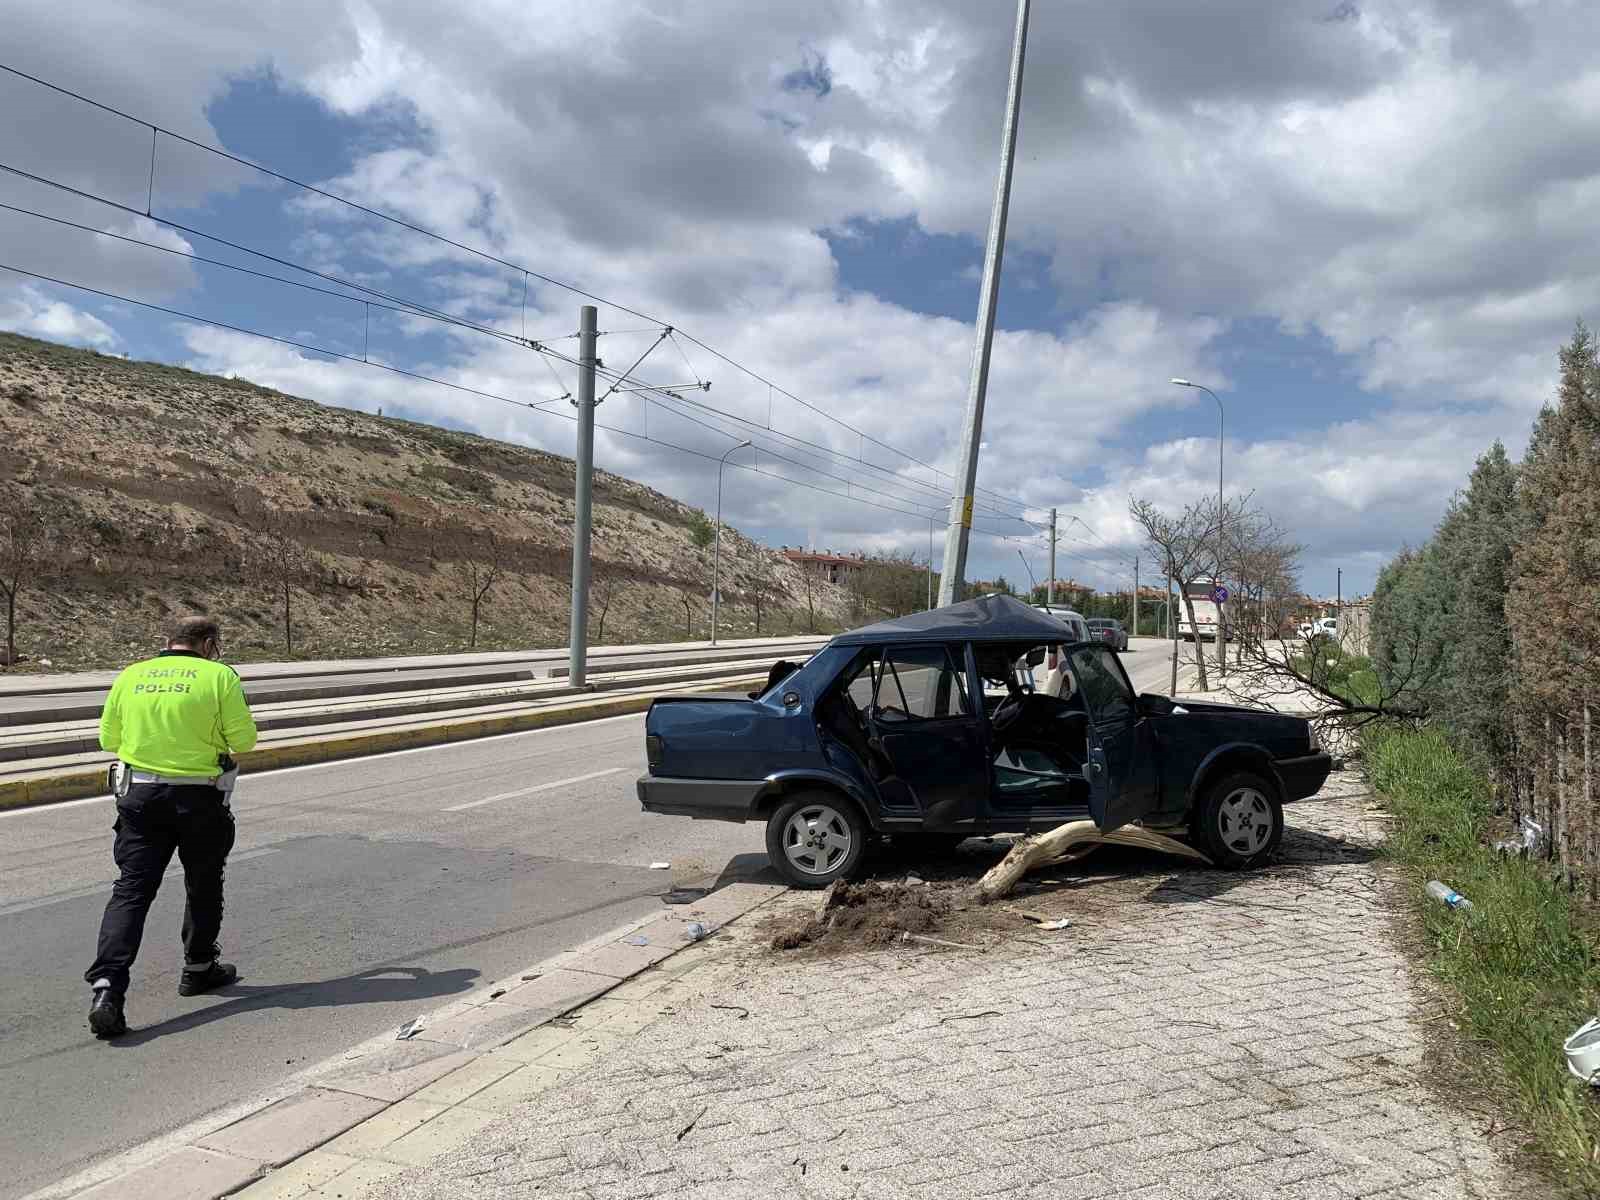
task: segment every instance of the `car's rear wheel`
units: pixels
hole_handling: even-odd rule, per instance
[[[1220,866],[1238,870],[1260,867],[1273,858],[1282,839],[1284,826],[1282,806],[1272,783],[1255,772],[1235,772],[1223,777],[1207,789],[1193,816],[1191,831],[1194,842]]]
[[[867,829],[854,805],[827,792],[812,792],[783,801],[769,816],[766,829],[766,840],[770,863],[791,885],[800,888],[820,888],[853,872],[866,849]]]

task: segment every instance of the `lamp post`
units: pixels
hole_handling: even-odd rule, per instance
[[[711,630],[711,643],[714,647],[717,643],[720,594],[720,546],[723,469],[729,456],[738,450],[752,445],[752,441],[746,440],[732,447],[721,456],[719,462],[715,535]]]
[[[1174,377],[1170,382],[1174,385],[1204,391],[1213,398],[1219,410],[1219,456],[1218,479],[1218,502],[1219,538],[1225,511],[1223,497],[1223,458],[1225,443],[1225,412],[1220,398],[1209,388],[1182,378]],[[1225,675],[1226,654],[1223,628],[1224,628],[1222,611],[1219,605],[1217,627],[1218,655]],[[1197,654],[1201,653],[1198,636],[1198,630],[1195,630]]]

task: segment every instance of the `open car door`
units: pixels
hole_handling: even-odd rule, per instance
[[[1085,773],[1089,783],[1090,814],[1100,831],[1106,833],[1138,820],[1156,809],[1159,799],[1159,772],[1154,731],[1149,718],[1141,712],[1135,693],[1114,651],[1102,645],[1082,645],[1072,650],[1069,656],[1077,684],[1089,715]]]

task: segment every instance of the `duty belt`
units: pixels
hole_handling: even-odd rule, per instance
[[[175,786],[205,786],[216,787],[219,776],[169,776],[131,769],[130,778],[133,784],[147,785],[151,784]]]

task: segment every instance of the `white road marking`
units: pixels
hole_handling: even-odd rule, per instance
[[[610,776],[631,769],[624,767],[618,767],[598,771],[500,794],[443,809],[444,812],[457,812],[472,809],[500,801],[523,797],[594,779]]]
[[[572,731],[621,721],[643,720],[645,713],[639,712],[549,726],[540,729],[516,731],[484,737],[411,748],[241,774],[241,782],[296,772],[349,766],[368,761],[456,748],[466,748],[508,738],[528,738],[543,734]],[[49,813],[110,800],[110,794],[100,796],[0,811],[0,820],[10,818]]]
[[[24,901],[0,907],[0,917],[11,915],[55,904],[108,892],[113,882],[108,880],[94,885]],[[230,856],[227,863],[230,867],[238,863],[279,853],[278,848],[265,847]],[[173,878],[181,873],[182,868],[181,864],[170,867],[165,873],[163,879]]]

